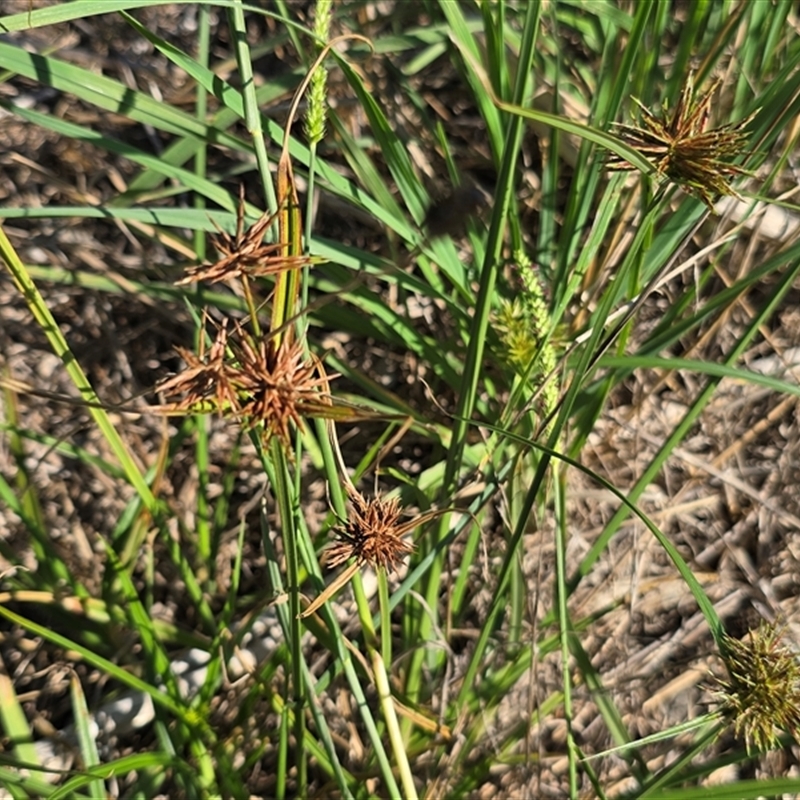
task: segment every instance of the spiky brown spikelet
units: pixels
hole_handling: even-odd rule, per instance
[[[331,377],[325,374],[319,361],[306,358],[301,343],[284,338],[278,346],[273,338],[264,338],[257,344],[245,336],[232,345],[241,369],[236,385],[240,396],[239,414],[247,425],[252,426],[260,422],[264,423],[265,439],[276,435],[288,446],[290,442],[290,422],[302,430],[304,416],[325,416],[330,413],[330,399],[319,390],[327,386]]]
[[[302,428],[304,417],[331,417],[335,410],[327,391],[329,381],[334,377],[327,375],[318,359],[305,356],[302,344],[285,337],[279,345],[271,335],[265,335],[256,341],[237,322],[230,334],[222,324],[208,355],[202,345],[198,355],[181,348],[177,350],[188,365],[185,370],[160,384],[158,389],[169,398],[178,398],[171,404],[160,408],[167,413],[192,413],[200,411],[215,411],[225,416],[236,417],[249,428],[263,422],[265,441],[276,435],[286,446],[290,444],[291,425]]]
[[[327,549],[327,564],[331,569],[355,557],[358,566],[365,564],[387,570],[396,569],[406,555],[413,551],[413,545],[404,541],[403,536],[419,524],[419,520],[401,522],[401,509],[397,498],[385,499],[378,497],[368,500],[355,490],[348,487],[348,494],[351,505],[351,512],[346,522],[335,529],[336,541]]]
[[[685,191],[698,197],[712,210],[714,195],[729,195],[740,197],[727,181],[731,177],[750,174],[729,160],[744,153],[748,135],[743,129],[752,120],[753,114],[737,123],[708,130],[712,97],[722,81],[715,80],[706,93],[695,98],[693,76],[689,75],[681,91],[678,102],[671,113],[665,108],[661,117],[657,116],[635,99],[642,112],[643,127],[624,124],[616,125],[615,130],[625,142],[653,162],[658,172],[681,186]],[[615,155],[609,158],[608,167],[615,170],[635,169],[627,161]]]
[[[167,397],[178,399],[169,409],[187,412],[194,411],[208,403],[209,409],[222,413],[236,413],[239,409],[239,400],[236,388],[239,371],[227,361],[228,332],[226,322],[218,327],[214,341],[207,353],[204,336],[197,354],[180,347],[174,348],[187,364],[186,368],[176,375],[159,383],[156,389]]]
[[[220,257],[216,262],[189,267],[186,271],[185,277],[178,281],[178,286],[201,281],[212,283],[244,277],[259,277],[274,275],[313,263],[309,256],[285,256],[286,245],[281,242],[267,243],[263,241],[266,232],[277,216],[266,213],[249,228],[244,229],[244,195],[242,190],[237,212],[237,228],[235,237],[218,228],[218,236],[212,237],[212,242]]]

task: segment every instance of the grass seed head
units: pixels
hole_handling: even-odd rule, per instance
[[[220,257],[215,263],[194,266],[187,269],[185,277],[178,281],[178,286],[203,281],[212,283],[244,277],[260,277],[277,274],[313,263],[309,256],[289,256],[284,254],[286,246],[283,242],[267,243],[263,241],[266,232],[277,216],[266,213],[245,231],[244,226],[244,192],[242,188],[237,214],[237,228],[235,237],[218,228],[218,235],[212,237],[212,242]]]
[[[557,355],[551,334],[552,320],[543,288],[533,264],[528,256],[521,250],[514,253],[519,279],[520,289],[512,300],[501,299],[499,308],[494,318],[494,325],[501,341],[500,357],[520,374],[530,369],[528,380],[537,390],[541,387],[542,391],[536,403],[537,410],[543,417],[550,413],[557,403],[559,391],[558,383],[552,375],[557,363]]]
[[[306,358],[301,343],[285,337],[278,346],[272,336],[257,343],[243,335],[232,345],[240,366],[237,388],[240,400],[239,414],[249,427],[263,422],[265,441],[276,435],[286,446],[290,446],[290,423],[301,429],[303,416],[324,416],[330,413],[330,401],[319,389],[328,386],[329,376],[323,373],[320,362]]]
[[[326,374],[318,360],[306,357],[301,343],[285,337],[279,344],[269,335],[256,342],[237,322],[229,335],[224,323],[219,329],[215,340],[207,355],[202,344],[198,355],[181,348],[176,348],[188,366],[180,373],[159,384],[158,389],[168,397],[177,398],[169,411],[190,413],[208,409],[240,419],[248,428],[263,422],[265,442],[275,435],[288,447],[290,443],[291,424],[302,429],[302,418],[309,416],[327,417],[333,415],[332,402],[326,392],[331,376]]]
[[[671,112],[665,107],[661,116],[657,116],[637,100],[642,112],[643,127],[623,124],[616,125],[616,131],[623,141],[653,162],[657,172],[678,184],[687,192],[698,197],[713,211],[713,196],[718,195],[739,196],[727,181],[730,177],[750,174],[729,160],[744,153],[748,135],[743,129],[752,120],[752,115],[735,124],[724,125],[715,129],[708,130],[712,98],[721,82],[716,79],[706,93],[697,98],[694,92],[693,78],[690,74],[683,86],[675,109]],[[615,155],[608,160],[608,167],[615,170],[635,169],[627,161]]]
[[[318,64],[312,76],[308,96],[308,109],[305,121],[305,132],[310,145],[316,143],[324,139],[327,111],[327,84],[328,72],[324,64]],[[318,0],[315,7],[314,34],[318,40],[318,45],[328,41],[332,16],[332,0]]]
[[[722,654],[729,674],[728,680],[720,682],[718,692],[724,713],[732,719],[736,735],[744,739],[748,751],[766,751],[776,745],[781,731],[788,731],[800,743],[800,660],[797,653],[782,642],[783,630],[774,624],[765,623],[742,640],[726,637]]]
[[[168,398],[176,398],[175,410],[189,412],[196,411],[197,407],[207,404],[220,413],[236,413],[239,409],[239,399],[236,388],[240,373],[238,369],[225,360],[228,338],[227,326],[224,322],[218,329],[213,343],[207,354],[205,348],[205,338],[201,337],[201,343],[198,355],[178,346],[176,350],[188,367],[176,375],[161,382],[156,388]]]
[[[405,556],[413,551],[413,545],[404,541],[403,537],[414,525],[400,519],[402,511],[396,498],[385,499],[378,497],[368,500],[356,491],[348,488],[351,505],[351,512],[346,522],[335,530],[337,541],[327,549],[327,564],[331,569],[355,557],[359,566],[366,564],[372,567],[387,570],[397,569]]]

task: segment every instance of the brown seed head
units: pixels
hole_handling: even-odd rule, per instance
[[[678,101],[672,113],[665,109],[662,116],[658,117],[636,100],[641,109],[644,127],[621,124],[616,126],[616,131],[626,144],[637,149],[654,163],[658,173],[681,185],[684,190],[696,196],[713,209],[712,197],[716,194],[738,196],[726,178],[750,173],[727,160],[743,153],[748,136],[743,129],[752,119],[753,114],[738,123],[707,130],[710,114],[711,100],[721,81],[715,80],[708,91],[697,100],[694,96],[693,78],[690,74],[683,87]],[[633,169],[632,165],[614,154],[608,161],[608,168],[615,170]]]
[[[263,422],[265,441],[276,435],[288,446],[290,442],[290,422],[302,429],[302,418],[306,416],[330,417],[334,415],[333,403],[327,392],[329,382],[334,376],[327,375],[318,359],[305,357],[301,343],[292,341],[286,336],[278,346],[269,334],[257,342],[237,322],[229,336],[225,323],[220,328],[208,355],[202,345],[197,355],[182,348],[176,348],[188,367],[177,375],[159,384],[158,389],[166,395],[178,399],[172,405],[161,408],[170,412],[190,412],[216,410],[225,415],[238,417],[248,428]]]
[[[378,497],[368,500],[354,490],[347,488],[351,504],[351,514],[343,525],[335,529],[336,542],[328,548],[327,564],[331,569],[354,557],[359,565],[368,564],[374,568],[397,569],[406,555],[413,551],[413,545],[404,541],[403,536],[416,526],[417,522],[401,522],[401,510],[397,498],[383,499]]]
[[[266,440],[275,434],[288,446],[290,442],[290,422],[302,429],[302,416],[321,416],[330,410],[330,400],[320,391],[320,387],[326,387],[330,378],[323,372],[320,362],[304,358],[302,344],[285,338],[276,346],[274,338],[264,338],[257,344],[242,334],[232,346],[240,366],[236,384],[240,401],[239,414],[249,426],[264,422]]]
[[[244,194],[242,189],[237,214],[237,229],[234,237],[218,228],[218,236],[212,237],[212,243],[221,256],[219,260],[211,264],[203,264],[187,268],[185,277],[178,281],[179,285],[203,281],[213,283],[243,276],[256,277],[278,274],[287,270],[299,268],[311,263],[311,258],[307,256],[285,256],[286,245],[281,242],[264,244],[263,237],[277,216],[266,213],[245,231],[244,226]]]
[[[205,352],[205,338],[201,340],[200,350],[198,354],[176,346],[176,350],[188,366],[183,371],[159,384],[157,389],[167,397],[178,398],[174,410],[193,411],[199,405],[210,402],[219,413],[239,410],[239,401],[235,387],[240,371],[225,361],[228,338],[226,323],[222,323],[218,329],[213,343],[208,353]]]

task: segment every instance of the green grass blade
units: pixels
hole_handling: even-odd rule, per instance
[[[50,629],[23,617],[10,610],[0,606],[0,615],[9,621],[54,644],[68,650],[74,651],[88,663],[130,688],[144,693],[150,696],[154,702],[187,723],[186,711],[168,695],[114,663],[103,658],[91,650],[75,642]]]
[[[74,674],[70,677],[70,690],[76,730],[83,766],[90,769],[99,765],[100,761],[96,741],[98,730],[96,722],[90,716],[83,691],[78,677]],[[93,780],[85,785],[92,800],[103,800],[106,795],[105,788],[101,780]]]
[[[16,762],[36,766],[40,765],[39,758],[33,743],[33,732],[27,720],[26,716],[4,664],[0,661],[0,719],[5,735],[9,740],[12,746],[13,757]]]
[[[238,150],[242,149],[240,140],[214,128],[193,116],[111,79],[52,57],[43,56],[0,42],[0,66],[32,80],[39,81],[59,91],[71,93],[85,102],[110,111],[124,115],[144,125],[151,125],[168,133],[183,137],[190,137]]]
[[[2,227],[0,227],[0,256],[5,262],[15,284],[24,297],[36,321],[45,332],[56,355],[61,359],[68,374],[82,398],[87,404],[87,409],[104,435],[125,473],[128,480],[136,490],[146,507],[153,513],[157,510],[157,502],[149,487],[145,482],[116,428],[112,423],[61,332],[47,305],[16,254]]]
[[[163,162],[157,157],[121,141],[103,135],[84,127],[29,109],[25,109],[9,104],[2,104],[7,110],[28,121],[72,139],[83,141],[129,159],[136,163],[158,172],[181,183],[185,187],[201,194],[229,211],[234,212],[236,206],[230,195],[211,181],[196,175],[192,172]]]

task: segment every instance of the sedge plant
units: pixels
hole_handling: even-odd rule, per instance
[[[800,255],[796,238],[767,236],[766,214],[796,211],[787,170],[795,159],[800,54],[791,2],[698,4],[451,2],[368,4],[250,4],[234,0],[165,5],[147,0],[97,0],[47,5],[26,1],[0,18],[3,114],[22,130],[18,154],[5,158],[0,254],[12,281],[3,281],[1,508],[2,726],[12,761],[0,767],[0,783],[13,796],[98,796],[116,779],[130,796],[453,797],[506,793],[527,796],[725,797],[706,778],[724,762],[754,772],[796,727],[794,651],[774,632],[735,637],[729,629],[746,604],[740,584],[787,561],[788,548],[751,570],[738,543],[767,516],[789,526],[795,518],[784,486],[797,385],[751,363],[774,352],[787,364]],[[95,70],[70,55],[70,38],[102,27],[185,88],[182,95],[136,81],[112,58]],[[81,342],[90,322],[69,308],[84,301],[99,312],[129,384],[114,384],[117,368],[98,368]],[[93,739],[97,716],[127,697],[146,719],[133,746]],[[49,771],[43,721],[73,736],[80,758]],[[31,159],[29,141],[88,155],[74,174]],[[735,786],[738,798],[791,792],[789,778],[765,773]],[[80,484],[103,514],[51,499],[58,480]],[[699,677],[714,652],[728,664],[728,682],[712,697]],[[36,372],[34,341],[59,358],[51,386]],[[159,336],[152,352],[124,333],[130,317]],[[187,653],[204,658],[187,691]],[[460,175],[482,191],[459,194]],[[762,470],[737,471],[748,458]]]

